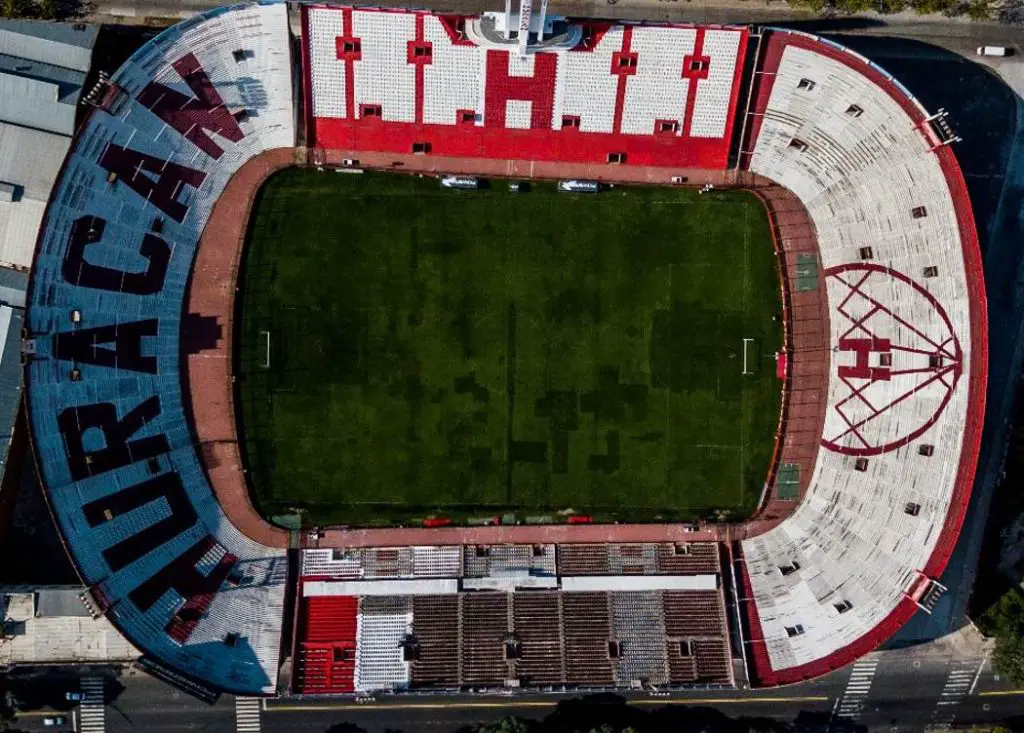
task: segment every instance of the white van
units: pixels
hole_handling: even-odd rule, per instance
[[[1004,46],[981,46],[983,47],[978,47],[976,53],[980,56],[1003,57],[1008,55],[1008,49]]]
[[[600,191],[600,186],[599,182],[590,180],[564,180],[558,182],[558,190],[565,192],[590,193],[596,193]]]
[[[445,188],[464,189],[474,190],[479,188],[479,179],[474,177],[460,176],[443,176],[440,180],[441,186]]]

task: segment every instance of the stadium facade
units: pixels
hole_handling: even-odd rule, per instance
[[[972,213],[948,126],[884,71],[848,49],[807,34],[773,29],[542,19],[512,34],[500,19],[320,5],[244,4],[204,13],[160,33],[87,95],[91,111],[75,136],[49,203],[32,270],[25,344],[27,392],[33,443],[52,510],[92,603],[145,655],[148,666],[202,694],[372,694],[402,690],[664,688],[688,685],[785,685],[832,671],[876,647],[919,610],[932,608],[970,496],[984,415],[987,333],[984,286]],[[759,512],[742,526],[580,525],[287,532],[259,518],[246,491],[232,405],[231,336],[234,288],[251,198],[269,173],[295,163],[331,166],[347,157],[380,168],[669,184],[672,176],[753,189],[764,200],[773,223],[784,301],[783,405],[775,454]],[[293,44],[288,13],[300,13],[303,36]]]

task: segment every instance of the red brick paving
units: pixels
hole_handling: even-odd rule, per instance
[[[770,492],[757,513],[747,522],[735,529],[733,539],[742,539],[764,533],[788,517],[805,494],[812,475],[824,428],[830,363],[829,334],[829,319],[824,271],[818,250],[815,230],[808,213],[796,195],[784,188],[775,185],[755,190],[768,210],[777,252],[782,251],[781,269],[784,319],[785,348],[788,355],[788,375],[783,386],[781,434],[769,473]],[[800,471],[797,500],[780,500],[774,495],[774,474],[782,463],[799,465]],[[796,290],[796,266],[798,253],[815,255],[818,271],[818,286],[816,290],[800,292]]]
[[[511,178],[586,179],[612,183],[670,184],[670,176],[685,175],[689,184],[756,189],[770,211],[777,244],[786,253],[783,276],[788,288],[785,319],[790,350],[790,374],[782,399],[788,412],[770,476],[778,460],[801,464],[800,496],[804,493],[812,471],[824,415],[829,357],[827,347],[828,334],[823,275],[819,267],[819,292],[795,293],[793,268],[796,252],[816,252],[815,233],[804,209],[793,195],[746,171],[715,171],[675,168],[643,168],[582,164],[562,164],[515,160],[464,159],[340,150],[309,150],[311,160],[336,166],[345,158],[358,159],[360,167],[428,174],[449,173]],[[237,436],[231,371],[232,323],[237,274],[252,202],[263,181],[275,171],[306,160],[304,149],[275,149],[252,159],[235,174],[213,209],[200,241],[188,293],[188,313],[215,318],[222,331],[215,347],[196,354],[185,354],[187,399],[204,466],[216,497],[231,522],[248,537],[270,547],[287,548],[289,532],[271,525],[256,511],[249,496]],[[787,516],[799,502],[779,502],[769,496],[751,522],[741,526],[709,525],[688,533],[681,524],[534,525],[436,528],[329,529],[311,544],[321,547],[460,544],[706,541],[736,539],[766,531]]]
[[[216,318],[221,331],[216,347],[193,354],[185,354],[187,387],[185,401],[197,438],[201,458],[217,499],[230,521],[243,533],[255,541],[271,547],[287,547],[288,532],[266,522],[251,503],[237,439],[231,370],[232,325],[237,273],[252,203],[259,188],[270,174],[294,163],[294,149],[286,148],[269,151],[249,161],[237,171],[214,206],[199,243],[187,294],[187,313]]]

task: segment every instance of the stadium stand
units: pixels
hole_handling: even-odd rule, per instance
[[[750,141],[744,147],[749,169],[788,188],[800,198],[816,228],[827,291],[833,357],[822,443],[806,495],[791,517],[765,533],[742,541],[741,581],[754,675],[760,684],[780,684],[816,676],[848,663],[886,639],[919,608],[930,609],[943,589],[937,582],[955,543],[966,508],[980,441],[986,365],[985,297],[976,235],[962,173],[922,106],[892,78],[866,60],[834,44],[799,33],[779,31],[768,36],[753,110]]]
[[[715,574],[721,571],[718,548],[714,543],[695,542],[671,544],[575,544],[558,546],[558,572],[564,576],[626,575],[634,574],[643,575],[663,574],[682,575]]]
[[[461,632],[458,595],[443,596],[422,596],[413,599],[413,636],[415,640],[414,653],[415,657],[410,676],[413,684],[420,687],[457,688],[461,677],[462,648],[459,642]]]
[[[326,694],[349,693],[355,691],[356,648],[358,636],[358,617],[359,599],[348,596],[313,596],[305,602],[301,620],[300,633],[304,640],[299,649],[297,664],[298,687],[305,692]]]
[[[672,569],[677,549],[653,544],[573,546],[509,545],[465,547],[462,566],[447,564],[454,574],[443,578],[432,564],[404,577],[366,572],[383,555],[395,558],[411,548],[370,548],[350,551],[331,569],[323,549],[306,549],[303,553],[297,656],[300,665],[295,690],[304,694],[393,692],[409,689],[459,689],[605,687],[732,684],[732,675],[724,596],[720,584],[716,543],[690,543],[687,556],[698,562]],[[577,581],[599,581],[600,590],[586,593],[568,590]],[[597,564],[578,558],[601,557],[601,549],[626,562]],[[594,575],[569,575],[559,563],[568,556],[570,571],[604,571]],[[646,559],[653,567],[646,575],[636,574],[636,561]],[[524,581],[522,577],[550,578],[551,585],[538,587]],[[686,589],[660,590],[669,581]],[[415,548],[448,554],[452,548]],[[516,584],[500,582],[512,577]]]
[[[252,542],[228,521],[212,495],[182,405],[180,337],[183,301],[198,240],[212,205],[238,167],[265,150],[295,145],[286,8],[282,5],[244,5],[207,12],[167,30],[145,45],[110,79],[76,135],[48,207],[30,284],[28,329],[33,356],[26,371],[35,448],[50,501],[72,555],[96,605],[140,650],[210,687],[247,694],[275,692],[287,573],[284,552]]]
[[[634,25],[581,22],[581,41],[574,47],[535,52],[521,59],[513,50],[478,45],[456,29],[468,19],[415,12],[313,5],[303,7],[305,33],[307,137],[319,147],[408,153],[416,150],[438,155],[607,163],[609,154],[620,153],[628,164],[722,168],[726,167],[748,35],[746,28]]]
[[[752,683],[784,684],[826,673],[875,647],[918,610],[934,606],[970,493],[984,410],[987,317],[977,241],[963,179],[941,127],[898,82],[858,55],[804,33],[770,30],[761,38],[745,116],[736,111],[750,33],[744,28],[580,21],[570,49],[551,44],[524,57],[488,43],[488,29],[469,18],[416,11],[302,6],[303,106],[295,103],[286,5],[249,3],[203,13],[158,35],[86,96],[91,108],[74,139],[47,207],[28,294],[26,381],[33,442],[49,500],[93,606],[125,634],[149,665],[197,686],[249,695],[276,692],[286,588],[297,588],[292,687],[302,694],[358,694],[419,689],[659,687],[734,683],[719,544],[674,541],[688,529],[648,535],[616,527],[515,527],[537,533],[516,546],[510,527],[449,528],[435,546],[421,528],[410,546],[311,547],[300,551],[297,579],[289,580],[285,549],[256,541],[232,523],[213,492],[188,403],[183,314],[199,238],[214,205],[240,168],[269,151],[293,155],[297,109],[303,109],[307,143],[335,154],[356,151],[607,166],[615,152],[630,167],[704,168],[724,177],[737,121],[741,165],[762,190],[783,256],[783,282],[810,295],[786,294],[788,335],[787,348],[813,343],[814,359],[790,358],[785,393],[807,410],[783,412],[781,460],[770,472],[773,511],[729,535]],[[806,210],[807,221],[788,229],[780,210],[794,195]],[[601,544],[553,544],[555,538],[604,540]],[[798,303],[806,304],[805,321],[793,318]],[[814,388],[792,383],[811,373]],[[799,245],[779,241],[799,230]],[[474,543],[491,530],[495,544]]]

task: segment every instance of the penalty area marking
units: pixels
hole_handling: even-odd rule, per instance
[[[270,365],[270,330],[261,330],[260,333],[264,335],[266,340],[265,343],[265,360],[263,366],[264,369],[269,369]]]

